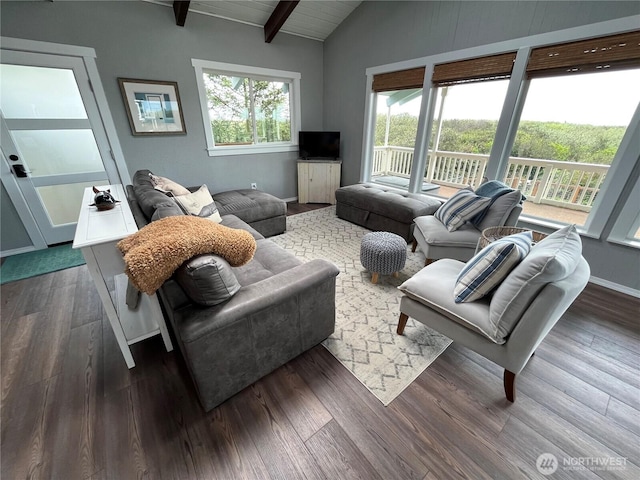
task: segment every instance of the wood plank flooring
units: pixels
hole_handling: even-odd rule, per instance
[[[518,400],[510,405],[503,396],[501,369],[473,352],[453,344],[386,408],[321,345],[308,351],[206,414],[202,411],[179,352],[166,353],[159,335],[131,347],[137,366],[128,371],[85,266],[7,284],[1,287],[1,479],[22,479],[386,479],[640,478],[640,300],[590,284],[547,338],[518,379]],[[593,458],[624,458],[624,468],[617,470],[565,469],[562,460],[584,461]],[[553,453],[560,461],[560,468],[548,478],[539,473],[535,463],[541,453]]]

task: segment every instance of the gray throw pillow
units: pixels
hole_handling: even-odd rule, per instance
[[[210,306],[219,304],[229,299],[239,290],[240,286],[228,262],[219,256],[211,254],[204,254],[193,257],[179,267],[175,274],[175,279],[192,301],[201,305]]]

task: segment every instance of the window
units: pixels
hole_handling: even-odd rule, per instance
[[[606,176],[612,167],[614,158],[640,99],[640,92],[637,87],[640,82],[640,32],[629,33],[536,48],[532,50],[526,69],[528,88],[504,179],[505,183],[522,190],[527,197],[523,210],[524,214],[560,223],[573,223],[585,227],[597,197],[604,194]]]
[[[299,90],[300,74],[296,73],[198,60],[191,60],[196,72],[209,155],[226,155],[291,151],[297,151],[297,134],[299,130],[300,108]]]

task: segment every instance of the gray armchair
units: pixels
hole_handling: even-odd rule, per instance
[[[415,253],[417,246],[425,254],[425,266],[438,259],[451,258],[467,262],[474,254],[483,229],[494,226],[515,226],[522,210],[521,200],[522,196],[520,191],[514,191],[496,199],[491,205],[482,220],[477,227],[469,222],[451,233],[434,215],[421,216],[414,219],[415,228],[413,232],[414,238],[411,251]]]
[[[457,260],[447,259],[440,260],[427,266],[398,288],[404,293],[400,305],[400,315],[397,332],[402,335],[409,317],[434,329],[504,368],[504,386],[506,397],[512,403],[515,399],[515,380],[544,338],[587,284],[590,273],[589,266],[582,256],[580,239],[574,229],[570,234],[566,234],[568,227],[553,234],[533,247],[527,257],[511,271],[493,294],[472,302],[455,304],[453,292],[458,275],[465,264]]]

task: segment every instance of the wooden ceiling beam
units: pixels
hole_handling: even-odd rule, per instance
[[[176,25],[184,27],[186,19],[189,7],[190,1],[182,0],[174,0],[173,4],[173,8],[175,16],[176,21]]]
[[[265,42],[270,43],[288,18],[299,2],[299,0],[289,1],[281,0],[276,7],[267,21],[264,27],[265,37]]]

